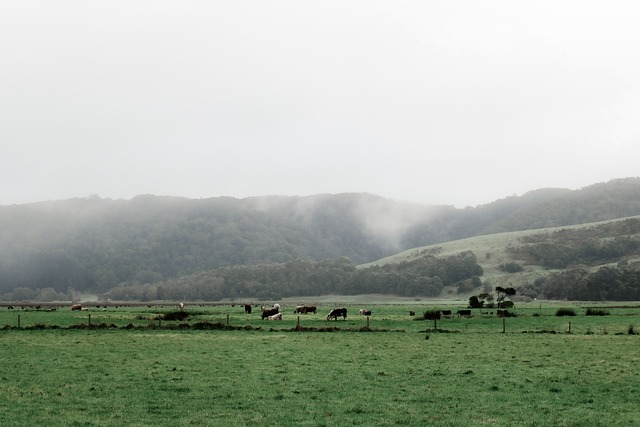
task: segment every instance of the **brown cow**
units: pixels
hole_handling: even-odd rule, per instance
[[[71,306],[71,310],[74,311],[78,310],[77,311],[83,310],[82,309],[82,305],[80,304],[74,304]]]

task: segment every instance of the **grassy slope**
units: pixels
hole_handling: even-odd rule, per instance
[[[432,253],[442,256],[450,256],[466,251],[473,251],[484,271],[483,282],[487,281],[493,286],[518,286],[528,282],[532,282],[538,277],[547,275],[558,270],[550,270],[534,264],[525,264],[523,273],[508,273],[500,270],[499,266],[506,262],[513,261],[523,264],[522,260],[517,259],[507,251],[508,247],[517,247],[522,245],[520,238],[537,234],[549,234],[564,229],[577,229],[594,228],[607,223],[629,219],[627,218],[613,220],[570,226],[511,232],[480,236],[433,245],[411,249],[383,259],[367,264],[359,265],[360,268],[369,266],[403,262],[418,258],[425,254]],[[445,288],[441,297],[451,296],[451,288]],[[460,295],[461,299],[468,296]]]

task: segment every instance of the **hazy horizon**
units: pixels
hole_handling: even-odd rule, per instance
[[[476,207],[511,197],[520,197],[534,191],[556,189],[577,191],[590,186],[620,179],[637,178],[639,177],[618,177],[607,181],[597,182],[578,188],[554,187],[548,187],[531,189],[526,191],[521,194],[515,194],[507,195],[473,205],[468,204],[459,206],[445,203],[425,203],[390,197],[384,195],[367,192],[348,192],[301,194],[272,194],[241,196],[217,195],[198,197],[192,197],[176,194],[164,194],[142,193],[126,197],[117,197],[105,196],[98,194],[81,195],[58,199],[50,199],[29,201],[21,203],[16,203],[4,205],[0,204],[0,206],[5,206],[52,202],[77,199],[85,199],[96,198],[108,200],[122,200],[129,201],[137,197],[151,196],[156,197],[182,198],[192,200],[225,197],[240,199],[280,197],[304,198],[324,195],[357,194],[367,194],[402,203],[407,203],[425,206],[452,206],[459,209],[467,207]]]
[[[426,205],[474,206],[543,188],[566,188],[574,190],[608,180],[639,175],[636,158],[640,151],[640,56],[638,52],[640,3],[631,0],[528,2],[501,0],[445,2],[405,1],[298,2],[291,0],[268,2],[135,0],[120,2],[64,0],[53,2],[38,0],[27,2],[11,1],[0,4],[0,49],[4,54],[0,77],[0,139],[2,143],[0,206],[98,195],[104,198],[129,199],[142,193],[192,198],[365,193]]]

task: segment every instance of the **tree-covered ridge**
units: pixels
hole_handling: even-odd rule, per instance
[[[532,297],[562,300],[605,301],[640,301],[640,268],[623,264],[616,266],[604,266],[593,272],[585,268],[575,268],[541,277],[533,282],[521,288],[520,293]]]
[[[441,258],[430,256],[394,265],[376,266],[359,269],[346,258],[319,262],[296,260],[286,263],[224,267],[155,284],[136,282],[122,284],[108,291],[104,297],[116,300],[215,300],[234,298],[269,300],[298,296],[317,296],[330,294],[351,295],[376,293],[410,297],[439,295],[444,287],[482,275],[482,270],[472,253],[466,252],[458,255]]]
[[[625,220],[607,223],[587,228],[562,229],[551,233],[543,233],[531,235],[521,239],[522,245],[516,248],[511,248],[511,252],[517,257],[521,258],[525,263],[541,265],[546,268],[555,269],[562,269],[577,265],[596,266],[620,261],[629,256],[640,255],[640,218],[630,218]]]
[[[425,206],[399,202],[368,194],[348,194],[289,197],[276,196],[241,199],[226,197],[196,200],[172,197],[140,196],[128,201],[104,199],[96,197],[0,207],[0,294],[37,289],[45,293],[93,292],[102,294],[119,285],[137,283],[155,286],[199,273],[238,266],[285,264],[298,259],[313,263],[346,257],[354,264],[371,262],[407,249],[497,232],[566,225],[610,219],[622,215],[640,215],[640,178],[629,178],[599,184],[579,190],[546,189],[504,199],[474,208],[456,209],[450,206]],[[582,247],[561,242],[532,245],[532,252],[518,255],[525,261],[540,262],[549,267],[578,263],[595,264],[598,257],[634,252],[637,248],[637,239],[623,236],[593,243],[590,236],[579,236]],[[368,288],[396,288],[401,295],[413,293],[403,287],[423,286],[389,280],[383,283],[374,275]],[[438,282],[433,279],[428,285],[437,289]],[[357,280],[349,285],[359,287]]]

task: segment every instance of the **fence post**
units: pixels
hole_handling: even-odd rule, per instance
[[[569,320],[569,328],[568,332],[570,335],[571,331],[571,323]]]
[[[502,333],[505,333],[506,331],[506,319],[507,318],[503,317],[503,329]]]
[[[229,314],[227,314],[226,317],[226,326],[229,326]]]
[[[88,317],[88,326],[91,326],[91,315],[89,312]]]
[[[20,327],[20,322],[21,324],[20,319],[20,315],[18,315],[17,318],[17,323],[19,329]]]
[[[371,316],[366,316],[367,324],[367,329],[369,329],[369,317]]]
[[[434,332],[437,332],[437,318],[438,317],[434,316]]]
[[[297,319],[297,327],[299,330],[300,326],[300,317],[298,314]]]

